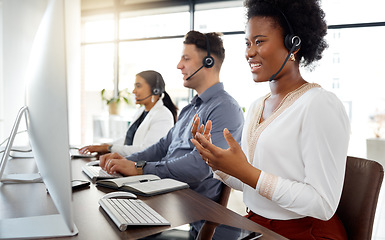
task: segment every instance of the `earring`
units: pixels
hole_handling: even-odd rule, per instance
[[[154,103],[155,101],[154,95],[152,95],[151,102]]]
[[[291,61],[295,61],[295,56],[292,52],[290,55],[290,59]]]

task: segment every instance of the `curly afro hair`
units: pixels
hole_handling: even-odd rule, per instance
[[[314,62],[320,60],[322,57],[322,53],[328,46],[324,38],[327,32],[327,27],[324,13],[319,4],[320,0],[245,0],[244,5],[247,11],[247,20],[249,20],[253,17],[257,16],[268,17],[272,17],[281,27],[284,31],[284,36],[291,33],[287,21],[288,21],[293,30],[293,34],[299,36],[301,39],[301,48],[295,56],[300,59],[302,65],[308,67]],[[287,22],[285,19],[286,16]]]

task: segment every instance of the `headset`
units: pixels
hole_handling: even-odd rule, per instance
[[[204,58],[202,62],[202,66],[191,75],[187,78],[185,79],[188,80],[192,77],[199,71],[204,67],[208,68],[212,68],[213,67],[215,62],[213,57],[211,56],[210,51],[210,47],[209,40],[206,34],[202,34],[205,36],[206,40],[206,44],[207,54]]]
[[[295,51],[297,51],[301,46],[301,41],[300,37],[295,35],[292,27],[286,16],[281,10],[277,9],[283,17],[289,29],[289,34],[286,35],[284,40],[284,44],[287,49],[294,52]]]
[[[213,57],[210,54],[210,45],[209,40],[206,34],[204,34],[204,35],[206,39],[207,56],[205,58],[204,56],[203,62],[203,66],[207,68],[212,68],[214,66],[214,62],[215,62]]]
[[[155,87],[151,90],[151,94],[147,96],[146,97],[141,99],[137,99],[137,101],[142,101],[149,98],[154,95],[159,95],[164,92],[164,90],[161,85],[160,82],[158,74],[156,77],[156,82]]]
[[[292,53],[298,50],[301,46],[301,40],[299,36],[295,35],[292,27],[290,23],[284,13],[279,9],[274,6],[273,6],[283,17],[289,29],[289,34],[286,35],[284,39],[284,43],[285,47],[289,50],[289,52],[287,56],[279,70],[274,74],[270,77],[268,81],[272,81],[281,71],[285,65],[289,58]]]
[[[152,90],[152,95],[160,95],[162,93],[159,81],[159,77],[157,75],[156,80],[156,84],[154,88]]]

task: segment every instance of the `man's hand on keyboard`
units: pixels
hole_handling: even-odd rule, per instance
[[[107,154],[100,156],[99,161],[100,159],[100,167],[108,173],[111,174],[119,173],[123,175],[128,176],[139,175],[137,170],[135,166],[135,162],[128,160],[119,154],[117,153],[109,153],[111,154]]]

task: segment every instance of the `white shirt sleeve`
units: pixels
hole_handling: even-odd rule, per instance
[[[243,191],[243,187],[244,183],[240,181],[240,180],[218,170],[217,169],[214,173],[213,177],[221,181],[230,187],[236,190]]]

